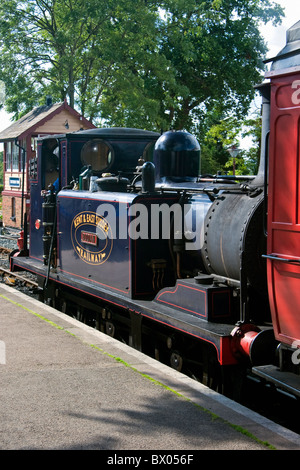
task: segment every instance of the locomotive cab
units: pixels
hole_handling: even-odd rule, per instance
[[[48,198],[53,199],[49,192],[50,188],[53,193],[57,193],[62,188],[89,190],[92,181],[102,176],[104,172],[112,175],[117,174],[132,175],[136,168],[139,158],[152,159],[153,146],[160,135],[154,132],[132,129],[124,129],[115,128],[111,129],[95,129],[73,133],[41,138],[38,142],[37,153],[37,171],[31,174],[30,188],[31,212],[29,233],[30,237],[30,256],[40,260],[43,256],[43,243],[41,233],[43,229],[43,203],[49,204]],[[53,225],[53,220],[49,220],[49,217],[54,217],[54,211],[47,212],[45,222],[49,227]]]

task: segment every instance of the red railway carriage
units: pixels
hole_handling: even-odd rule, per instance
[[[290,345],[300,338],[300,321],[297,313],[300,303],[300,212],[299,202],[300,180],[299,155],[300,85],[300,67],[275,72],[271,74],[271,123],[269,169],[268,240],[268,283],[271,308],[276,338],[283,343]]]
[[[300,76],[300,21],[287,31],[287,43],[285,47],[273,61],[270,71],[266,75],[270,82],[270,125],[269,148],[268,210],[267,241],[267,275],[270,306],[275,337],[280,342],[279,353],[279,367],[265,366],[259,369],[259,373],[270,379],[276,383],[282,381],[287,382],[287,387],[299,394],[299,380],[289,374],[298,370],[298,350],[300,343],[300,205]]]

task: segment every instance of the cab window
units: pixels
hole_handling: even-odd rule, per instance
[[[113,159],[113,153],[112,149],[105,141],[98,139],[94,139],[87,142],[83,147],[81,153],[81,160],[83,165],[85,166],[91,165],[93,171],[101,171],[110,167],[112,163]]]
[[[56,139],[48,139],[43,142],[42,151],[42,189],[49,189],[49,185],[54,185],[56,190],[58,189],[59,169],[59,150],[58,143]]]

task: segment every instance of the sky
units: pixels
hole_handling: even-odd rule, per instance
[[[274,28],[270,23],[261,27],[261,32],[269,48],[269,57],[273,57],[279,53],[281,49],[285,46],[286,42],[286,31],[298,21],[300,21],[300,4],[299,0],[274,0],[285,9],[285,18],[282,19],[282,24]]]
[[[300,21],[300,0],[274,0],[279,4],[285,9],[285,19],[284,17],[280,26],[275,27],[270,23],[267,25],[261,27],[261,31],[264,38],[267,43],[269,49],[269,53],[266,58],[270,58],[273,57],[279,53],[281,49],[285,46],[286,42],[286,31],[298,21]],[[0,131],[7,128],[11,124],[10,117],[3,109],[0,113]]]

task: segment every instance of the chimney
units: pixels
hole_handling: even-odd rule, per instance
[[[46,100],[46,104],[47,106],[51,106],[52,104],[52,97],[51,96],[47,96]]]

